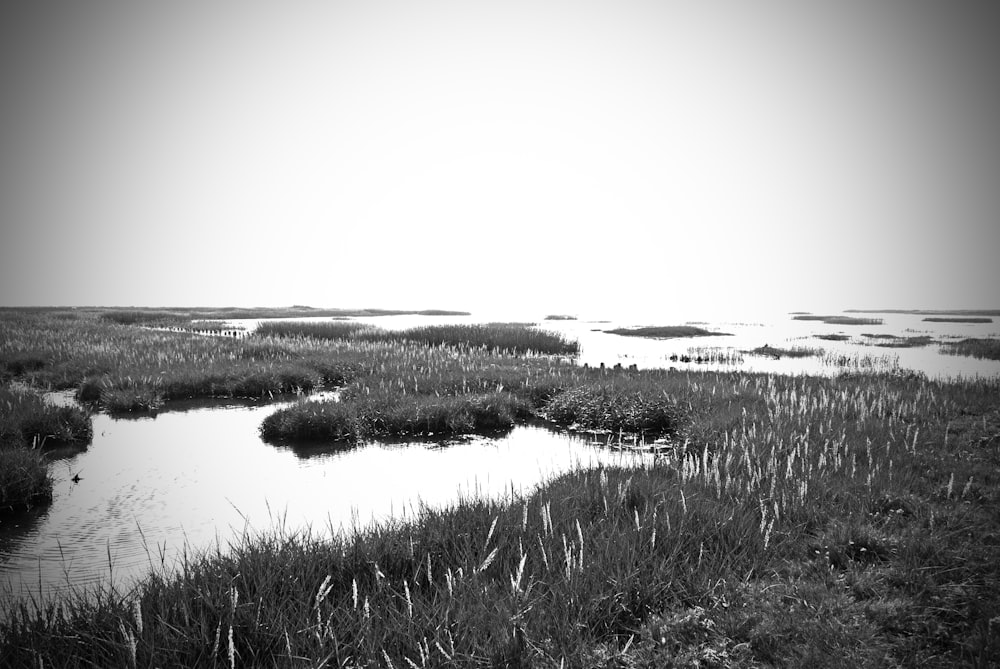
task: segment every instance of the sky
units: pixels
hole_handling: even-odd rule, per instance
[[[128,2],[3,2],[0,12],[0,305],[205,306],[285,306],[477,309],[502,307],[549,313],[582,314],[868,308],[998,308],[1000,237],[1000,13],[995,2],[853,1],[530,1]]]

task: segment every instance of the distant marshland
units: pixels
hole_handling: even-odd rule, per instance
[[[879,325],[883,323],[883,319],[877,318],[865,318],[835,315],[829,316],[806,314],[793,315],[793,320],[808,321],[820,321],[827,324],[840,325]]]
[[[729,336],[729,333],[709,331],[703,328],[689,325],[679,326],[656,326],[612,329],[605,331],[610,334],[614,334],[623,336],[657,338],[665,339],[674,338],[713,336]]]

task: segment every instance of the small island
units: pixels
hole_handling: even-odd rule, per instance
[[[713,336],[731,336],[731,333],[717,332],[712,332],[699,327],[687,325],[683,326],[654,326],[631,328],[619,328],[605,331],[606,332],[623,336],[657,338],[661,339],[690,337]]]

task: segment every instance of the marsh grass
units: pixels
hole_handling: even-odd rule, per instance
[[[813,335],[815,338],[828,341],[846,341],[850,339],[850,336],[842,334],[837,333],[835,334],[821,334]]]
[[[635,433],[656,438],[667,435],[675,435],[680,431],[683,418],[682,411],[669,394],[650,387],[648,381],[625,377],[606,382],[580,384],[557,395],[541,409],[544,416],[557,424],[576,430],[594,430]]]
[[[0,318],[0,367],[7,378],[16,378],[28,384],[56,389],[75,388],[79,399],[113,411],[154,411],[171,400],[204,397],[269,397],[280,394],[310,391],[320,386],[340,384],[369,368],[373,345],[349,345],[303,339],[201,337],[192,333],[123,325],[95,318],[66,321],[42,315],[15,314]]]
[[[746,354],[779,359],[783,357],[790,358],[817,357],[823,356],[825,352],[822,348],[804,347],[799,347],[785,348],[775,347],[765,344],[765,345],[745,352]]]
[[[992,323],[994,319],[987,317],[963,317],[952,316],[948,317],[927,317],[921,320],[928,322],[953,323],[980,324]]]
[[[620,328],[605,331],[609,333],[624,336],[658,338],[664,339],[669,338],[712,336],[729,336],[730,333],[718,332],[712,332],[700,327],[689,325],[679,326],[656,326],[629,328]]]
[[[326,340],[349,340],[379,342],[411,342],[433,346],[450,346],[466,348],[481,348],[488,351],[518,354],[546,354],[571,355],[579,352],[578,344],[556,333],[536,328],[529,324],[511,323],[467,324],[426,326],[400,330],[387,330],[358,323],[344,322],[309,323],[286,322],[262,324],[256,334],[278,337],[304,337]]]
[[[935,342],[933,338],[927,335],[906,336],[902,336],[887,334],[875,334],[865,333],[861,335],[866,340],[864,343],[880,347],[889,348],[910,348],[927,346]]]
[[[688,347],[684,359],[685,362],[705,363],[731,365],[738,365],[744,362],[742,352],[733,348],[711,347]],[[672,355],[670,361],[677,361],[680,357]]]
[[[990,338],[969,338],[954,342],[944,342],[941,348],[941,353],[952,355],[958,355],[993,360],[1000,360],[1000,339]]]
[[[282,409],[268,416],[260,426],[260,434],[265,440],[281,442],[294,441],[324,441],[353,443],[380,438],[421,437],[432,436],[443,437],[476,433],[496,433],[510,430],[516,423],[530,415],[527,402],[509,393],[470,394],[440,397],[432,395],[399,395],[388,393],[384,395],[338,401],[306,401]]]
[[[304,531],[278,530],[235,540],[230,546],[187,557],[175,570],[159,570],[130,592],[103,591],[57,601],[12,603],[0,627],[0,651],[7,666],[488,666],[994,666],[1000,658],[994,620],[1000,612],[1000,553],[996,459],[1000,442],[1000,387],[996,381],[933,382],[923,378],[881,374],[831,379],[732,373],[681,374],[691,415],[705,430],[703,444],[681,441],[652,467],[571,472],[527,495],[498,500],[465,499],[444,510],[425,509],[410,522],[355,529],[329,539]]]
[[[840,325],[879,325],[885,321],[880,318],[873,318],[846,316],[830,316],[807,314],[800,314],[792,316],[794,320],[811,321],[820,321],[827,324]]]
[[[58,406],[48,403],[35,391],[27,387],[0,386],[0,448],[10,449],[15,448],[67,445],[84,445],[90,442],[92,435],[91,417],[80,408],[71,406]]]
[[[0,514],[50,500],[52,486],[42,448],[61,445],[85,445],[91,441],[92,431],[90,417],[78,407],[60,407],[48,403],[32,389],[0,385]]]

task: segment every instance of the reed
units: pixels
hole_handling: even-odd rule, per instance
[[[433,346],[448,346],[518,354],[569,355],[578,353],[578,344],[556,333],[538,329],[528,324],[502,323],[425,326],[401,330],[387,330],[362,324],[346,322],[302,323],[289,322],[264,324],[257,330],[259,335],[281,337],[305,337],[328,340],[352,340],[378,342],[412,342]]]
[[[688,347],[685,356],[670,355],[670,360],[674,362],[679,361],[688,362],[729,365],[739,365],[743,363],[744,359],[740,351],[733,348],[711,347]]]
[[[902,336],[887,334],[877,334],[863,333],[864,343],[885,348],[910,348],[926,346],[934,342],[933,338],[927,335],[906,336]]]
[[[784,357],[789,358],[818,357],[824,355],[824,350],[820,348],[794,346],[789,348],[772,347],[766,344],[765,345],[746,352],[747,354],[778,359]]]
[[[952,355],[958,355],[993,360],[1000,360],[1000,339],[990,338],[969,338],[954,342],[945,342],[941,348],[941,353]]]
[[[807,314],[800,314],[792,316],[794,320],[811,321],[820,321],[827,324],[842,325],[879,325],[885,321],[880,318],[874,318],[847,316],[830,316]]]
[[[830,334],[821,334],[813,335],[815,338],[828,341],[846,341],[850,339],[850,336],[836,333]]]
[[[191,333],[123,325],[94,318],[69,321],[31,314],[0,317],[0,368],[5,376],[38,386],[58,389],[75,388],[81,401],[93,402],[110,410],[155,410],[171,400],[204,397],[268,397],[275,394],[307,391],[322,385],[339,385],[368,367],[370,346],[352,346],[306,340],[282,340],[264,337],[236,339],[198,336]]]
[[[51,500],[52,486],[43,452],[44,448],[60,445],[85,445],[91,441],[92,431],[90,417],[83,411],[75,407],[59,407],[48,403],[36,392],[28,388],[0,385],[0,514],[5,514]]]

